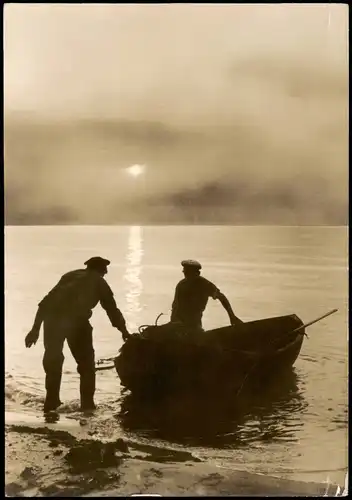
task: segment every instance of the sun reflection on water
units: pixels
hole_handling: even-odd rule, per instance
[[[143,250],[143,229],[139,226],[131,226],[129,229],[128,242],[128,246],[126,258],[126,268],[124,278],[126,293],[126,297],[125,314],[130,332],[134,332],[140,323],[140,317],[141,307],[140,298],[143,288],[143,284],[141,278]]]

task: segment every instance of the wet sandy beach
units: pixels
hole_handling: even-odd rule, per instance
[[[325,494],[335,497],[338,486],[315,483],[301,482],[282,479],[223,468],[202,460],[187,451],[179,451],[141,444],[127,439],[118,439],[114,441],[101,440],[89,418],[83,418],[78,422],[70,422],[69,419],[56,423],[43,425],[38,417],[28,418],[9,412],[6,416],[5,432],[6,436],[6,482],[5,491],[7,496],[41,497],[46,496],[122,496],[140,493],[155,493],[165,496],[179,495],[232,496],[321,496]]]

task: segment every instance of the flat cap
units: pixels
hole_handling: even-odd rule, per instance
[[[202,267],[200,263],[198,261],[189,259],[190,260],[183,260],[181,263],[182,266],[185,267],[192,267],[197,269],[201,269]]]
[[[97,256],[96,256],[89,259],[84,263],[86,266],[95,267],[100,267],[104,266],[105,267],[109,265],[110,263],[110,261],[101,257]]]

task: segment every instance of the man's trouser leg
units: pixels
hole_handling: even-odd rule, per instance
[[[63,347],[65,339],[65,334],[63,326],[59,321],[44,321],[44,346],[43,367],[46,375],[45,379],[46,397],[44,405],[44,411],[54,410],[61,405],[60,396],[60,390],[62,374],[62,369],[64,358],[63,351]]]
[[[66,338],[71,351],[77,363],[77,370],[80,376],[80,387],[81,409],[94,409],[95,407],[94,401],[95,385],[95,362],[92,333],[92,327],[88,320],[78,324],[73,334]]]

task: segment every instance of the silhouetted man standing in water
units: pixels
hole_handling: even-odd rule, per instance
[[[240,319],[236,317],[227,298],[214,284],[200,275],[201,265],[199,262],[192,260],[185,260],[180,263],[183,267],[183,271],[185,278],[180,281],[176,287],[174,300],[172,305],[171,322],[180,322],[185,326],[195,330],[202,329],[202,316],[207,304],[209,296],[215,300],[218,299],[228,313],[231,325],[242,323]]]
[[[66,339],[73,356],[77,363],[77,370],[80,375],[80,390],[81,410],[90,410],[95,409],[94,397],[95,389],[95,364],[92,334],[92,327],[88,319],[92,316],[92,310],[99,302],[106,312],[112,325],[121,331],[123,339],[127,340],[129,335],[123,315],[117,307],[112,290],[104,279],[110,261],[99,257],[94,257],[85,262],[86,269],[79,269],[64,274],[56,286],[40,302],[32,329],[25,338],[25,347],[30,347],[38,341],[41,324],[44,323],[44,349],[43,365],[46,375],[45,383],[46,389],[46,399],[44,405],[44,412],[54,411],[62,404],[60,400],[60,391],[63,361],[63,346]]]

